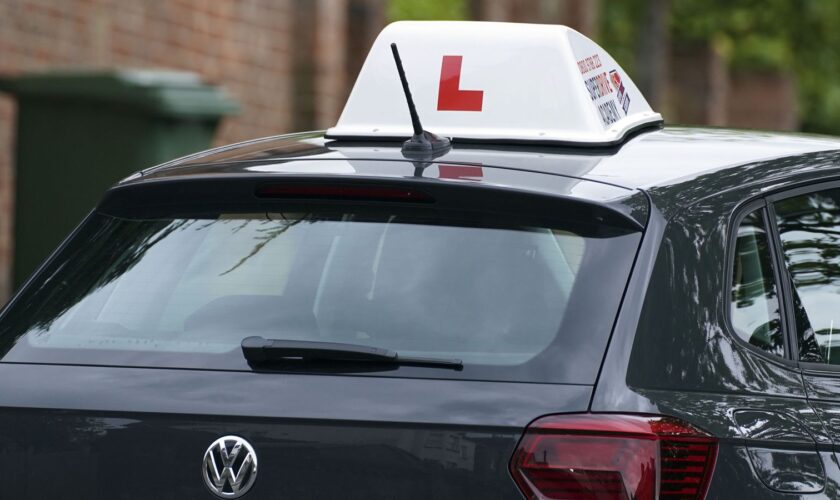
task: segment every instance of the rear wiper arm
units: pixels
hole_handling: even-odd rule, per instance
[[[460,359],[447,359],[400,356],[396,351],[387,349],[360,345],[341,343],[308,341],[267,339],[259,336],[253,336],[242,339],[241,346],[244,356],[249,363],[259,364],[277,362],[341,362],[374,363],[436,367],[460,370],[464,367]]]

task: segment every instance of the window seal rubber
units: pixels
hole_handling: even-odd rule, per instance
[[[765,198],[765,216],[769,239],[768,243],[770,247],[777,281],[779,285],[780,300],[784,318],[785,332],[785,337],[788,347],[789,359],[799,364],[799,341],[796,323],[795,309],[793,303],[793,286],[784,256],[774,205],[771,201]]]
[[[769,227],[770,223],[768,215],[766,199],[758,198],[747,201],[736,208],[729,220],[725,256],[726,263],[724,285],[724,304],[723,326],[728,335],[735,343],[769,361],[782,365],[787,368],[794,368],[798,366],[797,360],[792,356],[790,328],[788,326],[787,301],[783,294],[783,288],[780,282],[780,271],[774,249],[773,235]],[[785,350],[784,357],[763,350],[749,343],[736,334],[731,318],[732,310],[730,296],[734,270],[734,260],[737,241],[737,231],[746,216],[760,209],[768,234],[768,244],[770,248],[771,263],[774,269],[773,273],[778,289],[780,318]]]

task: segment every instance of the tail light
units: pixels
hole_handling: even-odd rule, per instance
[[[393,202],[418,202],[425,203],[434,202],[433,198],[426,193],[412,188],[404,187],[329,185],[319,185],[289,184],[287,185],[272,185],[259,187],[256,191],[257,197],[266,198],[309,199],[344,200],[359,200]]]
[[[528,427],[510,462],[510,471],[519,487],[528,499],[616,500],[701,499],[705,497],[714,467],[717,451],[717,439],[698,429],[674,418],[659,416],[605,414],[550,415],[537,420]]]

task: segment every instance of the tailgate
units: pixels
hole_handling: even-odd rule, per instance
[[[544,414],[585,411],[641,237],[641,226],[624,211],[597,201],[508,189],[430,181],[367,179],[235,177],[209,180],[159,181],[116,189],[6,308],[0,324],[0,476],[19,498],[212,498],[214,488],[218,497],[279,498],[521,498],[507,465],[527,424]],[[242,340],[262,336],[269,351],[251,357]],[[355,358],[358,351],[390,354]]]
[[[405,379],[369,377],[243,373],[181,370],[2,364],[0,368],[0,475],[8,498],[155,499],[213,498],[203,479],[203,453],[214,440],[227,435],[239,436],[251,443],[258,460],[257,476],[246,498],[365,498],[520,498],[506,467],[525,425],[540,415],[560,411],[585,411],[591,391],[589,386]]]

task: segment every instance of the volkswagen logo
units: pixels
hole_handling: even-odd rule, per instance
[[[257,474],[257,456],[252,446],[243,438],[236,436],[229,435],[220,438],[213,442],[207,449],[204,455],[202,470],[202,474],[205,483],[212,493],[222,498],[237,498],[247,493],[254,484]]]

